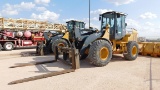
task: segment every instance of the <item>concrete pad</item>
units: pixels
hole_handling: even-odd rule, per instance
[[[39,75],[46,73],[70,68],[70,66],[66,65],[61,62],[51,63],[33,66],[22,67],[18,68],[13,68],[15,69],[7,68],[9,67],[19,63],[23,63],[37,61],[53,60],[55,56],[49,55],[51,56],[40,56],[20,57],[14,58],[10,56],[6,56],[9,58],[0,60],[0,71],[1,75],[0,78],[0,88],[3,90],[129,90],[148,90],[151,88],[154,90],[159,90],[160,86],[160,72],[159,74],[160,66],[160,58],[155,58],[140,56],[134,61],[127,61],[122,58],[122,55],[114,56],[114,57],[109,64],[103,67],[96,67],[92,65],[89,64],[87,60],[81,61],[81,68],[77,70],[74,72],[62,75],[56,76],[51,77],[43,79],[27,82],[14,85],[8,85],[8,83],[15,80],[24,78],[32,76]],[[149,71],[152,70],[152,73]],[[2,58],[4,57],[0,57],[0,59]]]
[[[35,53],[36,51],[36,49],[15,49],[17,50],[7,51],[0,51],[0,56],[4,56],[13,55],[21,55],[23,53]]]

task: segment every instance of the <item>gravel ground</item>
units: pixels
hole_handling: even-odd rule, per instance
[[[18,63],[25,63],[34,61],[38,61],[53,60],[55,56],[48,55],[50,56],[36,56],[22,57],[19,55],[10,55],[8,52],[8,57],[6,54],[5,56],[1,55],[1,54],[5,52],[0,52],[0,72],[1,73],[0,78],[0,89],[3,90],[130,90],[159,90],[160,86],[160,58],[155,58],[140,56],[134,61],[127,61],[122,58],[121,59],[121,55],[114,56],[114,57],[108,65],[103,67],[96,67],[89,64],[86,60],[82,61],[81,62],[81,68],[77,70],[74,72],[62,75],[56,76],[51,77],[43,79],[27,82],[14,85],[8,85],[9,82],[27,77],[38,75],[51,72],[70,68],[70,66],[68,66],[62,63],[63,62],[58,62],[40,65],[23,67],[11,69],[9,67],[14,65]],[[30,50],[33,51],[35,50]]]

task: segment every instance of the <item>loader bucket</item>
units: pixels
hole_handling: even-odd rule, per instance
[[[160,43],[154,42],[142,42],[144,43],[139,43],[139,47],[140,51],[139,53],[142,55],[147,56],[147,55],[155,57],[160,56]]]
[[[156,43],[154,49],[153,56],[155,57],[160,56],[160,43]]]

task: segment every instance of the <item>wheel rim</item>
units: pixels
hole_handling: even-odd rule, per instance
[[[133,46],[132,50],[132,54],[134,57],[137,53],[137,49],[136,46]]]
[[[12,49],[12,45],[11,44],[7,44],[6,47],[8,50]]]
[[[100,56],[101,60],[106,60],[108,58],[109,52],[108,48],[104,47],[100,49]]]
[[[58,46],[62,47],[66,47],[65,46],[63,43],[59,43]],[[61,52],[60,49],[58,47],[58,52],[62,53]]]
[[[64,47],[65,45],[63,43],[59,43],[58,46]]]

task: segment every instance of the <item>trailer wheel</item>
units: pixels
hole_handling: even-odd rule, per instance
[[[94,41],[90,47],[89,52],[89,54],[87,58],[89,59],[90,63],[94,65],[99,67],[104,66],[108,64],[112,57],[112,47],[111,46],[107,41],[103,40],[97,40],[95,41]]]
[[[14,44],[11,42],[6,42],[3,46],[3,47],[6,51],[10,51],[14,49]]]
[[[55,45],[56,46],[68,47],[69,46],[66,40],[62,39],[60,39],[56,40],[56,41],[52,43],[52,51],[54,52]]]
[[[131,41],[127,43],[127,53],[123,54],[123,55],[126,60],[131,60],[131,61],[136,59],[138,55],[139,51],[138,44],[136,42],[132,41]]]

